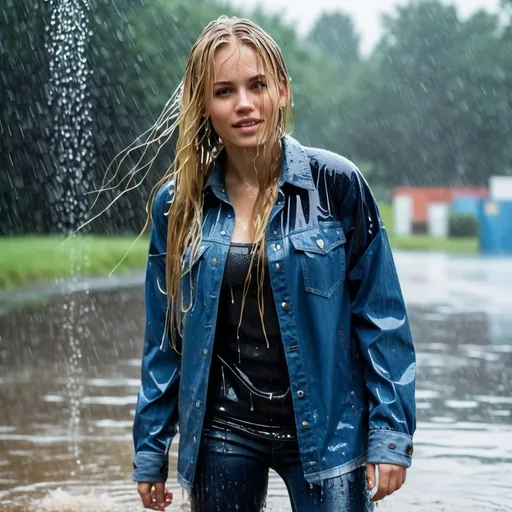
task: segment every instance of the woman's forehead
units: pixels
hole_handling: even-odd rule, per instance
[[[236,44],[231,43],[223,45],[217,49],[214,59],[214,77],[215,81],[232,81],[241,78],[249,78],[262,73],[264,68],[263,60],[256,50],[251,45],[238,43]]]

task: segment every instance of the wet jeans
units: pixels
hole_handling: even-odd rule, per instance
[[[197,470],[191,495],[192,512],[259,512],[264,509],[266,501],[269,467],[277,472],[283,480],[288,490],[293,512],[368,512],[374,509],[367,490],[365,468],[361,467],[345,475],[324,480],[322,485],[310,484],[305,480],[297,443],[296,441],[273,441],[238,432],[208,427],[203,433]]]

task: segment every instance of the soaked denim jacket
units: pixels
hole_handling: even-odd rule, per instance
[[[288,135],[283,140],[282,170],[277,201],[272,211],[266,236],[268,265],[290,379],[300,453],[305,479],[312,484],[351,471],[367,462],[397,464],[409,467],[413,450],[412,437],[415,427],[415,353],[405,307],[386,232],[373,197],[365,181],[355,166],[343,157],[324,150],[304,147]],[[205,183],[202,244],[192,265],[192,274],[181,279],[185,299],[193,285],[194,302],[179,342],[182,348],[180,356],[170,347],[166,330],[165,262],[167,221],[166,214],[174,192],[171,184],[162,188],[156,196],[146,278],[146,322],[141,381],[134,424],[135,455],[133,476],[135,481],[164,482],[168,473],[168,453],[179,424],[178,481],[188,491],[193,483],[201,437],[216,324],[222,277],[236,218],[224,186],[222,155]],[[186,269],[190,255],[185,254]]]

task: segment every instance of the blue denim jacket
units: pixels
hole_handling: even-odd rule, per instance
[[[288,135],[283,140],[282,170],[277,200],[266,233],[268,266],[290,378],[299,444],[305,479],[312,484],[346,473],[368,462],[410,465],[413,450],[412,437],[415,427],[415,353],[405,307],[386,232],[373,197],[365,181],[355,166],[345,158],[324,150],[304,147]],[[213,346],[222,276],[235,224],[235,216],[224,186],[222,153],[205,183],[202,244],[192,265],[192,273],[181,280],[185,300],[192,284],[194,301],[180,339],[181,357],[169,346],[166,324],[165,266],[167,222],[166,214],[173,195],[173,184],[162,187],[156,196],[146,278],[146,323],[141,382],[134,424],[134,481],[163,482],[167,478],[169,448],[179,426],[178,480],[185,489],[190,489],[194,478],[206,405],[207,387]],[[185,254],[185,269],[190,256]]]

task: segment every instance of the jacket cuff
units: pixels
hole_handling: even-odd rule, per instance
[[[376,464],[380,463],[400,465],[409,468],[412,462],[413,447],[412,436],[404,433],[386,429],[377,429],[369,431],[369,436],[367,458],[367,462]]]
[[[146,482],[155,483],[166,482],[168,475],[168,455],[154,452],[140,452],[135,455],[133,461],[133,480],[137,482]]]

